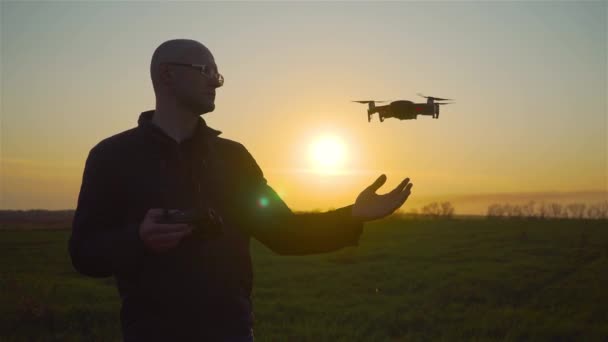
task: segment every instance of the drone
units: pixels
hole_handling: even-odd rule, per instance
[[[451,99],[447,99],[429,96],[424,96],[422,93],[417,95],[428,99],[426,103],[415,103],[405,100],[394,101],[387,105],[377,106],[374,104],[388,102],[386,101],[377,101],[373,100],[359,101],[352,101],[355,102],[369,105],[368,112],[368,122],[371,122],[371,115],[378,112],[380,122],[383,122],[385,118],[396,118],[400,120],[406,120],[417,119],[417,115],[428,115],[435,119],[439,118],[440,105],[444,105],[453,103],[455,102],[434,102],[437,101],[454,101]]]

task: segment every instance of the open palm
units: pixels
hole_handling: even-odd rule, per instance
[[[405,178],[397,187],[388,193],[381,195],[376,194],[376,191],[386,182],[387,178],[383,173],[378,179],[359,194],[352,209],[352,216],[365,220],[372,220],[381,218],[391,214],[403,205],[411,193],[411,189],[413,184],[409,182],[409,178]]]

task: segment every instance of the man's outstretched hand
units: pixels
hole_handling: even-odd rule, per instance
[[[410,194],[413,184],[409,182],[409,178],[405,178],[397,187],[390,192],[382,195],[375,194],[376,192],[386,181],[387,177],[383,174],[371,185],[359,194],[352,209],[352,213],[353,217],[367,221],[381,218],[389,215],[402,206]]]

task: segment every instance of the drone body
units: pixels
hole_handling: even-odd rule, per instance
[[[353,101],[360,103],[365,103],[369,105],[368,112],[368,122],[371,121],[371,115],[378,112],[380,122],[382,122],[387,118],[396,118],[400,120],[406,120],[417,119],[417,115],[428,115],[435,119],[439,118],[440,105],[451,104],[449,103],[435,102],[436,100],[440,101],[451,100],[441,98],[429,97],[419,94],[421,96],[427,98],[427,103],[415,103],[405,100],[392,101],[389,105],[377,106],[374,104],[377,102],[386,102],[384,101],[375,101],[371,100],[367,101]]]

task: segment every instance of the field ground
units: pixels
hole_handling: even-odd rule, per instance
[[[462,219],[446,220],[391,219],[367,224],[359,246],[328,254],[300,257],[278,257],[254,240],[252,247],[255,274],[254,301],[256,316],[256,341],[323,341],[514,340],[579,341],[608,340],[608,224],[604,221],[553,220],[547,221]],[[91,279],[73,272],[66,249],[69,230],[13,230],[4,228],[0,233],[0,341],[120,341],[119,302],[113,279]]]

